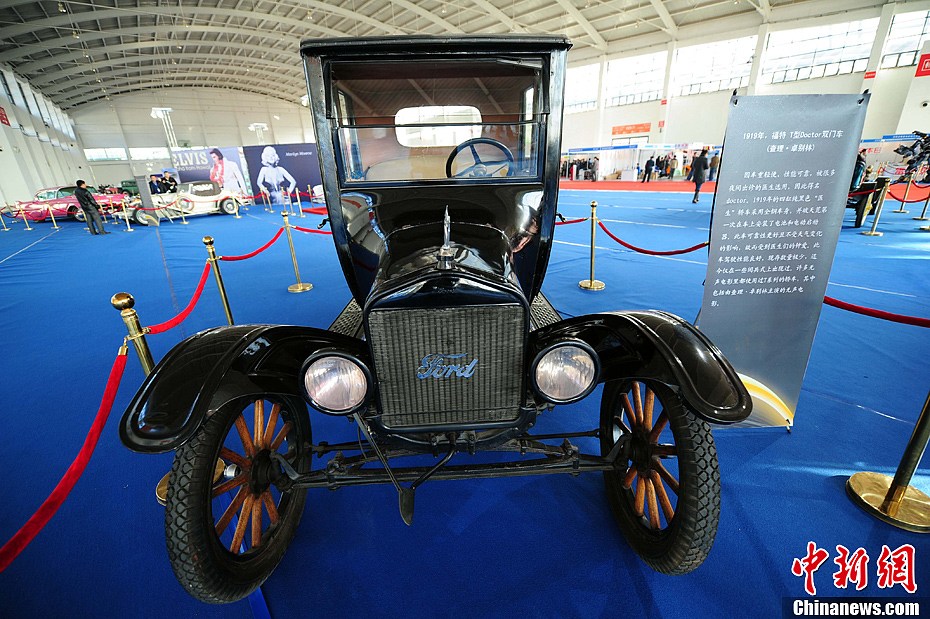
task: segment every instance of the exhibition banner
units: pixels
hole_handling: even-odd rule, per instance
[[[242,195],[251,195],[252,193],[248,175],[244,172],[242,148],[233,146],[224,147],[207,147],[172,149],[171,153],[172,163],[177,171],[178,180],[186,182],[211,180],[217,183],[220,187]]]
[[[308,188],[322,183],[320,167],[316,144],[309,143],[279,144],[263,146],[247,146],[243,149],[251,186],[255,188],[255,193],[264,192],[272,204],[276,205],[285,203],[284,191],[293,197],[295,190],[308,193]]]
[[[869,97],[865,95],[823,95],[735,96],[731,100],[722,161],[713,210],[707,273],[699,327],[723,352],[740,375],[753,398],[753,414],[743,425],[768,426],[792,425],[842,223]]]

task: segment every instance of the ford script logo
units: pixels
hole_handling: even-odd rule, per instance
[[[466,353],[454,354],[435,353],[426,355],[422,360],[416,374],[418,379],[434,378],[438,379],[453,378],[463,378],[467,379],[472,377],[478,364],[478,359],[465,363]]]

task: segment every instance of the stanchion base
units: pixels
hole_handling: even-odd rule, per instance
[[[930,218],[926,217],[914,217],[913,220],[921,221],[925,221],[930,220]]]
[[[580,288],[587,290],[598,291],[605,289],[605,283],[601,281],[597,280],[583,280],[578,283]]]
[[[288,291],[292,293],[299,293],[307,291],[312,290],[313,286],[311,283],[296,283],[288,286]]]
[[[157,502],[164,506],[166,503],[167,490],[170,477],[170,471],[159,480],[156,486],[155,493]],[[218,459],[215,466],[214,475],[214,485],[223,476],[226,464],[222,459]]]
[[[868,236],[882,236],[884,232],[878,232],[864,231],[860,233],[860,234]]]
[[[908,210],[901,209],[895,210],[894,210],[890,212],[897,213],[905,213],[905,214],[909,212]]]
[[[918,230],[923,231],[930,231],[930,226],[922,226],[918,228]]]
[[[237,215],[234,216],[234,218],[239,219],[243,218],[242,217],[242,216],[237,214]]]
[[[184,221],[179,222],[183,225],[187,225],[191,222]]]
[[[859,472],[850,477],[846,484],[847,494],[854,503],[873,516],[896,527],[917,533],[930,533],[930,497],[912,486],[908,486],[896,514],[892,516],[885,512],[881,508],[893,480],[893,477],[873,472]]]

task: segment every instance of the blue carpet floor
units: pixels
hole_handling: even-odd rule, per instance
[[[311,492],[297,536],[281,565],[261,589],[272,617],[780,617],[783,597],[804,597],[803,580],[791,574],[792,559],[802,557],[810,540],[832,555],[815,576],[819,595],[905,596],[902,586],[880,590],[875,567],[882,546],[914,545],[919,596],[930,590],[930,537],[905,532],[868,517],[844,496],[845,478],[862,469],[892,474],[927,393],[930,330],[882,321],[824,306],[793,429],[716,429],[722,481],[722,513],[717,541],[706,564],[688,576],[668,577],[650,571],[629,549],[613,523],[598,475],[426,483],[418,492],[416,524],[408,529],[398,517],[396,494],[387,486]],[[108,371],[126,330],[108,300],[118,290],[133,293],[144,325],[173,317],[189,300],[207,256],[200,237],[213,235],[219,254],[241,254],[269,240],[282,221],[255,207],[242,218],[211,216],[127,232],[111,224],[114,233],[94,240],[79,223],[65,222],[57,233],[42,223],[33,231],[0,232],[0,308],[4,317],[2,369],[4,502],[0,510],[0,544],[15,532],[49,493],[79,449],[98,406]],[[0,578],[0,617],[254,617],[249,602],[210,607],[188,597],[172,575],[164,547],[163,509],[154,500],[153,487],[170,465],[170,455],[146,456],[130,452],[119,443],[115,424],[144,375],[132,352],[114,410],[89,467],[58,515]],[[660,308],[693,320],[699,310],[707,255],[703,251],[672,257],[652,257],[625,250],[598,231],[596,276],[608,285],[603,293],[584,292],[576,284],[588,276],[588,225],[559,226],[544,292],[565,316],[617,309]],[[867,237],[852,228],[853,211],[848,209],[827,294],[849,302],[903,314],[930,317],[930,234],[916,231],[917,222],[887,209],[881,224],[882,237]],[[295,278],[284,238],[256,259],[221,264],[236,322],[291,323],[327,327],[349,297],[329,237],[294,233],[302,278],[315,288],[299,296],[286,291]],[[686,193],[562,191],[559,210],[567,217],[586,217],[591,199],[599,201],[599,216],[615,235],[649,249],[679,249],[707,240],[711,200],[694,205]],[[157,360],[178,341],[199,330],[225,323],[212,278],[199,305],[180,328],[148,339]],[[869,585],[861,592],[834,589],[832,581],[837,544],[869,552]],[[589,428],[597,424],[598,394],[544,416],[537,430]],[[315,440],[354,440],[355,432],[343,421],[312,414]],[[930,462],[923,462],[912,484],[930,493]],[[312,227],[321,219],[312,215],[295,223]]]

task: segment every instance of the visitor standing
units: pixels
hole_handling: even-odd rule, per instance
[[[679,162],[676,156],[673,155],[671,160],[669,163],[669,180],[673,180],[676,172],[679,166]]]
[[[714,155],[711,158],[709,164],[709,173],[708,180],[712,182],[715,180],[719,165],[720,161],[719,153],[715,151]]]
[[[92,235],[103,234],[109,234],[104,228],[102,220],[99,213],[99,208],[92,194],[86,187],[85,181],[81,180],[76,181],[77,188],[74,194],[85,216],[85,221],[89,230]]]
[[[692,178],[695,185],[695,191],[692,203],[699,203],[699,193],[702,185],[705,181],[708,168],[709,165],[706,156],[708,151],[705,148],[698,157],[696,157],[692,163]]]
[[[645,165],[642,182],[649,182],[651,176],[653,172],[655,166],[655,162],[652,156],[650,156]]]

